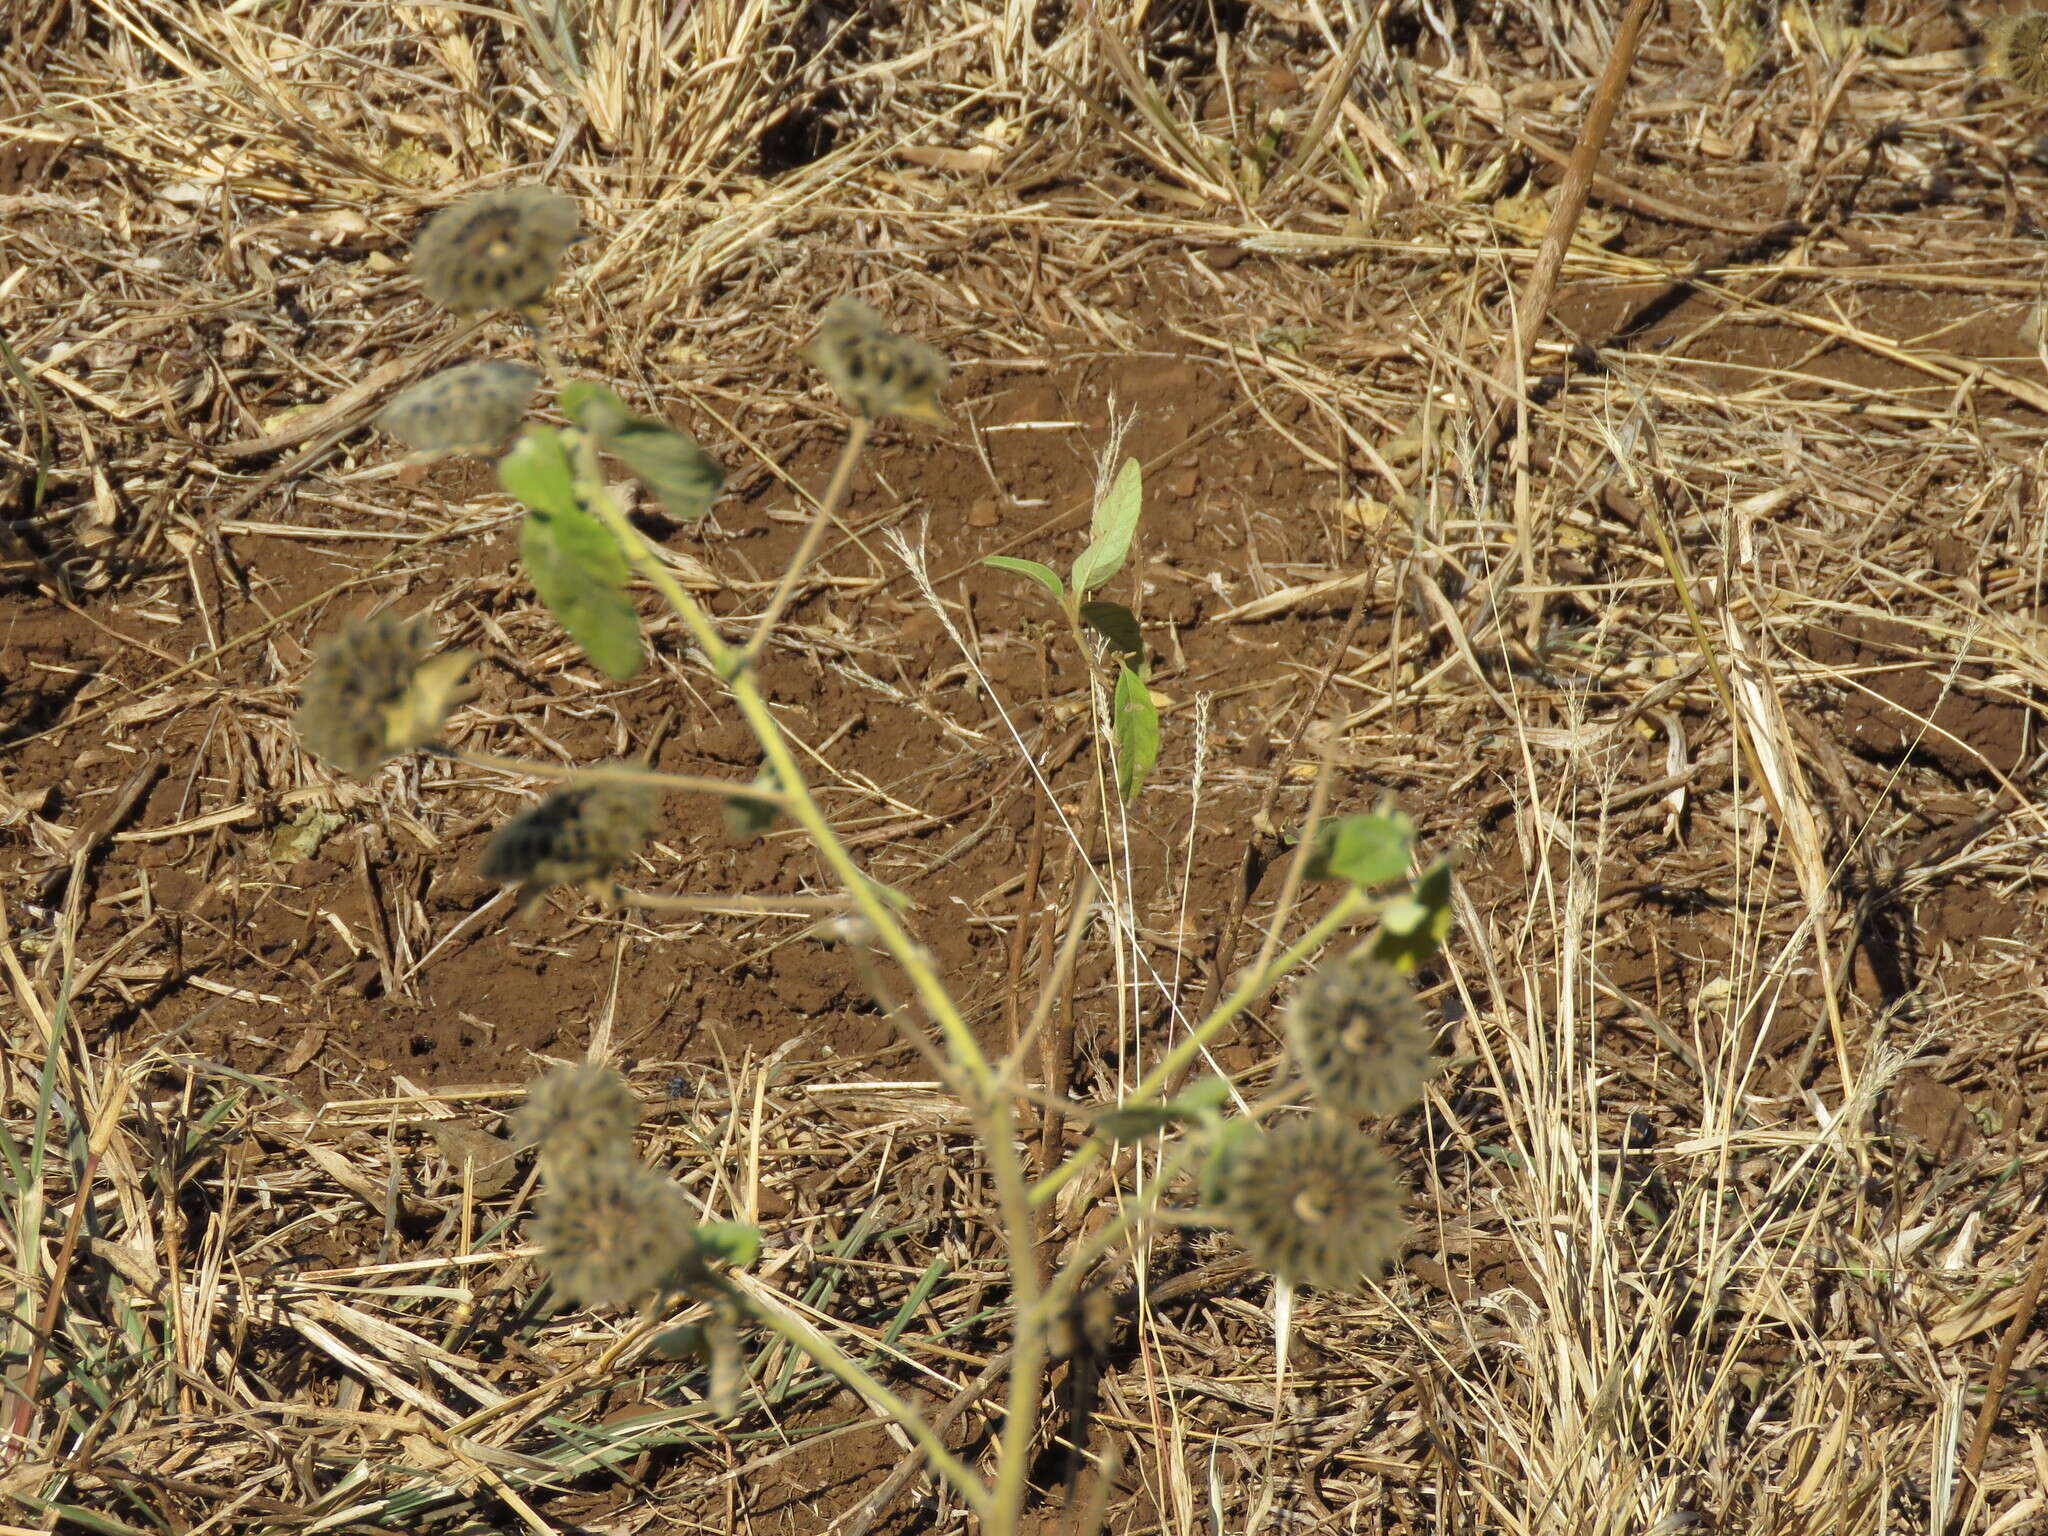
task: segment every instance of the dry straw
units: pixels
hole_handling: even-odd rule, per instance
[[[431,455],[495,452],[518,427],[541,376],[531,367],[500,360],[479,360],[445,370],[400,393],[377,415],[376,424],[410,447]]]
[[[1322,1114],[1287,1122],[1231,1152],[1217,1211],[1231,1227],[1256,1263],[1284,1282],[1354,1290],[1362,1276],[1380,1271],[1397,1258],[1408,1229],[1400,1211],[1408,1193],[1394,1163],[1377,1145],[1349,1123]]]
[[[575,201],[539,185],[520,185],[477,194],[437,213],[422,230],[413,247],[412,266],[415,278],[428,298],[459,312],[520,308],[540,303],[554,283],[561,255],[578,236],[579,216]]]
[[[526,1102],[512,1120],[513,1138],[521,1145],[538,1145],[543,1163],[549,1170],[612,1157],[631,1157],[633,1138],[641,1120],[642,1104],[623,1077],[611,1068],[590,1064],[566,1064],[553,1069],[530,1084]]]
[[[698,1256],[691,1211],[686,1196],[675,1182],[622,1155],[564,1164],[550,1171],[550,1185],[537,1204],[532,1236],[541,1249],[539,1264],[559,1293],[574,1304],[589,1306],[628,1306],[646,1299]]]
[[[1291,1002],[1286,1015],[1287,1037],[1303,1074],[1327,1106],[1349,1115],[1387,1115],[1413,1107],[1432,1072],[1431,1033],[1422,1007],[1404,975],[1362,949],[1324,965],[1305,981]]]
[[[552,886],[587,885],[604,881],[621,865],[636,855],[655,830],[659,803],[657,794],[642,785],[602,780],[557,791],[497,831],[486,850],[480,869],[485,878],[520,884],[523,902],[530,903]]]
[[[303,745],[325,761],[351,775],[364,776],[391,759],[437,738],[447,714],[469,694],[462,681],[475,655],[466,650],[434,654],[434,633],[424,616],[404,620],[387,611],[345,626],[317,655],[292,721]]]

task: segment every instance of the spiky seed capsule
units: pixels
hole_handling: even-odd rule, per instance
[[[2036,10],[2002,15],[1988,22],[1984,30],[1985,71],[1994,77],[2009,82],[2022,91],[2031,94],[2048,94],[2048,12]]]
[[[569,1064],[555,1067],[529,1085],[527,1100],[511,1121],[514,1138],[519,1145],[537,1145],[549,1176],[580,1163],[631,1155],[633,1136],[641,1120],[642,1104],[621,1075],[612,1068],[590,1064]]]
[[[1327,1106],[1344,1114],[1381,1116],[1413,1106],[1432,1072],[1431,1033],[1423,1009],[1402,973],[1361,949],[1325,964],[1307,979],[1291,1001],[1286,1016],[1287,1038],[1303,1073]]]
[[[460,453],[491,453],[501,446],[519,425],[541,376],[532,368],[500,360],[480,360],[445,370],[401,392],[376,416],[377,425],[412,448],[434,457]]]
[[[950,371],[944,357],[926,344],[889,332],[876,312],[852,297],[842,297],[828,309],[815,340],[803,350],[855,412],[870,419],[893,413],[942,424],[947,420],[938,397]]]
[[[691,1209],[679,1185],[622,1155],[562,1166],[537,1204],[532,1236],[542,1249],[538,1262],[558,1292],[573,1303],[586,1306],[624,1306],[642,1301],[698,1256]]]
[[[520,884],[522,902],[529,904],[556,885],[588,885],[606,880],[616,868],[636,855],[655,829],[659,804],[658,795],[642,785],[606,780],[559,790],[497,831],[486,850],[480,870],[484,878]]]
[[[1397,1258],[1408,1228],[1400,1213],[1407,1193],[1398,1169],[1381,1149],[1351,1125],[1321,1114],[1288,1122],[1233,1152],[1218,1213],[1231,1226],[1256,1263],[1286,1282],[1355,1290],[1362,1275],[1378,1272]]]
[[[435,636],[424,615],[406,620],[386,611],[347,625],[317,653],[292,722],[303,744],[322,760],[351,775],[364,776],[391,759],[437,738],[447,715],[471,693],[462,681],[476,654],[467,650],[433,654]]]
[[[573,200],[539,185],[521,185],[480,193],[443,209],[429,221],[413,243],[412,272],[425,295],[456,312],[521,308],[541,302],[553,283],[561,255],[578,236],[578,207]]]

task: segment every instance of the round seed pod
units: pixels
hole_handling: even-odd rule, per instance
[[[519,425],[541,376],[533,368],[500,360],[479,360],[447,369],[403,390],[378,413],[375,424],[410,447],[432,455],[494,452]]]
[[[428,297],[456,312],[522,308],[543,300],[557,275],[560,256],[578,236],[579,216],[575,201],[540,185],[520,185],[475,194],[434,214],[415,241],[411,258],[414,277]]]
[[[698,1256],[691,1206],[680,1187],[655,1171],[620,1155],[562,1166],[538,1202],[531,1235],[540,1247],[539,1265],[561,1296],[581,1306],[626,1306],[642,1301]]]
[[[876,311],[850,297],[841,297],[827,311],[815,340],[803,351],[824,374],[842,399],[859,414],[871,419],[890,413],[941,423],[946,420],[939,396],[950,371],[944,357],[928,345],[888,331]]]
[[[1355,1290],[1362,1275],[1379,1272],[1397,1258],[1408,1229],[1401,1213],[1407,1191],[1396,1164],[1373,1142],[1349,1124],[1322,1114],[1289,1122],[1233,1151],[1218,1211],[1257,1263],[1285,1282]]]
[[[2048,12],[2036,10],[2001,15],[1987,23],[1983,34],[1985,72],[2029,94],[2048,94]]]
[[[529,1085],[527,1099],[512,1121],[513,1138],[520,1145],[538,1145],[544,1168],[551,1170],[610,1157],[629,1157],[642,1113],[642,1104],[621,1075],[611,1068],[586,1063],[557,1066]]]
[[[1324,965],[1307,978],[1291,1001],[1286,1014],[1287,1037],[1302,1072],[1328,1107],[1346,1114],[1379,1116],[1406,1110],[1417,1101],[1435,1066],[1430,1053],[1432,1035],[1423,1009],[1403,974],[1361,949]]]
[[[613,781],[599,781],[559,790],[497,831],[486,850],[480,870],[484,878],[519,883],[526,898],[558,885],[583,884],[601,880],[638,853],[655,829],[660,797],[643,785]]]
[[[435,654],[433,629],[423,615],[406,620],[388,611],[346,625],[317,654],[292,721],[303,744],[318,757],[348,774],[364,776],[392,758],[435,740],[447,715],[469,694],[461,682],[475,655],[466,650]]]

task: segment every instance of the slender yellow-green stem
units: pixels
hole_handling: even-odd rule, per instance
[[[740,656],[743,664],[755,661],[809,566],[848,489],[855,464],[870,434],[872,423],[867,416],[857,416],[854,421],[824,495],[817,506],[795,554],[787,565],[769,602]]]
[[[1344,926],[1378,905],[1354,887],[1348,891],[1294,944],[1264,966],[1249,967],[1229,996],[1150,1070],[1123,1103],[1141,1105],[1157,1095],[1163,1085],[1194,1060],[1203,1048],[1235,1017]],[[1101,1137],[1091,1137],[1065,1162],[1035,1183],[1030,1196],[1033,1206],[1043,1205],[1102,1152],[1106,1144]]]
[[[1028,1474],[1038,1422],[1046,1354],[1047,1323],[1041,1315],[1037,1241],[1028,1185],[1013,1135],[1010,1101],[1000,1096],[993,1099],[978,1120],[986,1122],[985,1138],[994,1174],[1012,1280],[1013,1339],[1004,1423],[999,1444],[996,1484],[984,1536],[1015,1536],[1028,1489]]]
[[[762,801],[781,807],[784,799],[778,792],[753,783],[705,776],[671,774],[630,764],[609,764],[594,766],[554,763],[434,746],[425,749],[432,755],[482,769],[520,775],[582,782],[599,781],[638,783],[678,792],[697,792]]]
[[[780,1307],[735,1287],[729,1292],[749,1316],[778,1335],[869,1403],[875,1410],[904,1429],[915,1440],[937,1472],[944,1476],[987,1529],[992,1512],[990,1493],[979,1477],[948,1449],[925,1419],[825,1336]]]

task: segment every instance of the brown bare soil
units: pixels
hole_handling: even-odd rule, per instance
[[[1277,1389],[1273,1289],[1217,1234],[1163,1228],[1118,1270],[1114,1337],[1058,1373],[1035,1515],[1047,1532],[1099,1496],[1113,1531],[1304,1531],[2042,1530],[2044,1330],[2037,1328],[2048,1028],[2043,805],[2048,367],[2022,330],[2039,292],[2040,111],[1974,75],[1946,12],[1882,8],[1912,57],[1782,26],[1755,71],[1728,81],[1696,11],[1653,24],[1504,445],[1482,433],[1513,304],[1614,18],[1601,9],[1359,15],[1277,6],[1041,19],[1035,43],[998,9],[675,11],[691,60],[827,53],[836,85],[763,63],[752,94],[699,103],[655,46],[667,7],[590,22],[588,90],[564,93],[525,28],[464,13],[368,7],[363,18],[73,3],[5,67],[18,142],[0,144],[0,333],[17,355],[0,420],[1,1109],[18,1151],[49,1135],[49,1164],[7,1200],[9,1318],[0,1482],[20,1529],[941,1531],[964,1525],[929,1478],[866,1510],[905,1451],[857,1400],[761,1340],[742,1417],[710,1420],[700,1378],[616,1317],[533,1313],[526,1161],[487,1166],[521,1087],[550,1059],[613,1059],[649,1101],[648,1150],[714,1216],[763,1226],[759,1273],[934,1415],[965,1393],[947,1444],[987,1453],[1002,1395],[969,1387],[1006,1345],[1001,1254],[969,1132],[833,933],[805,916],[659,918],[559,891],[530,923],[475,870],[490,831],[534,799],[534,782],[426,757],[341,781],[301,751],[288,718],[315,644],[347,617],[392,604],[482,655],[451,746],[572,763],[650,752],[664,770],[750,780],[760,751],[654,593],[638,592],[654,660],[624,686],[590,669],[519,574],[514,506],[474,464],[401,472],[361,400],[330,447],[290,419],[455,333],[410,290],[401,259],[420,214],[510,162],[584,199],[587,223],[551,325],[565,362],[696,433],[732,476],[707,523],[642,519],[735,635],[768,599],[846,428],[798,350],[830,298],[853,289],[953,360],[948,427],[885,424],[762,676],[828,812],[999,1050],[1030,1011],[1088,860],[1123,904],[1086,947],[1042,1068],[1083,1103],[1113,1102],[1259,950],[1320,767],[1337,813],[1394,801],[1459,868],[1458,930],[1422,979],[1448,1063],[1423,1109],[1384,1128],[1418,1187],[1407,1261],[1367,1297],[1297,1296]],[[1155,780],[1105,839],[1087,665],[1036,591],[982,557],[1072,561],[1111,443],[1147,485],[1135,558],[1111,592],[1142,619],[1166,742]],[[714,804],[674,796],[633,887],[797,897],[833,884],[800,831],[734,838]],[[1047,1251],[1089,1232],[1133,1172],[1130,1156],[1057,1203]],[[1213,1053],[1250,1092],[1281,1054],[1270,1005]],[[531,356],[530,337],[500,319],[451,354]],[[1151,82],[1168,134],[1090,29],[1107,27]]]

